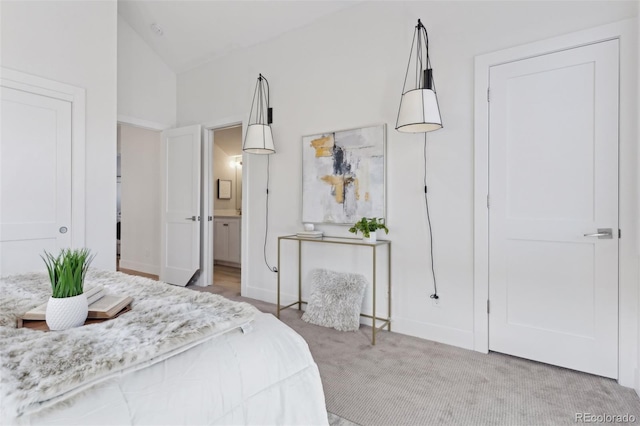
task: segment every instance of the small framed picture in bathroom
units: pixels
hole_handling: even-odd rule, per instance
[[[226,180],[218,179],[218,199],[231,199],[231,191],[232,181],[230,180]]]

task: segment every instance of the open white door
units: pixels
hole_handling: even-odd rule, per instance
[[[160,280],[171,284],[185,286],[200,267],[200,197],[201,129],[199,125],[169,130],[162,132],[162,143],[161,166],[162,174],[161,261]]]

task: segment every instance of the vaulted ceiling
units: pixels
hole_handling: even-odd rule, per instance
[[[221,1],[213,0],[195,1],[164,1],[118,0],[118,12],[162,59],[178,74],[233,51],[260,43],[297,28],[303,27],[325,16],[354,5],[358,1]]]

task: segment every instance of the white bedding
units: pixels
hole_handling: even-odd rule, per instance
[[[253,330],[245,334],[239,328],[211,339],[175,356],[137,371],[129,372],[95,386],[68,400],[33,414],[25,415],[11,421],[16,424],[73,425],[103,424],[107,425],[194,425],[198,424],[303,425],[327,424],[327,415],[319,372],[306,343],[298,334],[269,314],[258,314],[252,324]]]
[[[115,272],[92,270],[87,276],[87,285],[102,285],[108,292],[133,296],[132,310],[113,320],[65,331],[48,333],[26,329],[16,329],[16,319],[28,310],[41,304],[50,294],[47,274],[37,273],[0,278],[0,424],[52,424],[75,425],[102,424],[178,425],[207,424],[327,424],[321,379],[305,341],[296,333],[271,315],[263,314],[249,304],[230,301],[218,295],[197,292]],[[247,323],[254,329],[248,332]]]

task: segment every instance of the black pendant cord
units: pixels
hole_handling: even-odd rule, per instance
[[[266,249],[268,233],[269,221],[269,187],[270,165],[270,157],[271,156],[267,155],[267,178],[266,201],[266,211],[265,222],[266,220],[265,229],[265,233],[263,249],[264,261],[266,265],[271,272],[277,273],[278,269],[274,266],[274,267],[270,266],[267,260]]]
[[[418,24],[416,27],[417,38],[416,61],[416,88],[422,88],[433,89],[435,92],[435,88],[431,74],[431,65],[429,53],[429,43],[428,34],[423,24],[418,19]],[[427,73],[424,71],[430,71]]]
[[[428,225],[429,232],[430,252],[431,268],[433,279],[434,293],[430,295],[430,299],[439,299],[437,288],[437,283],[434,265],[433,241],[432,228],[429,207],[427,189],[427,137],[425,132],[424,134],[424,150],[423,148],[424,156],[424,193],[426,209]]]
[[[271,124],[271,119],[269,111],[270,109],[270,89],[268,80],[261,74],[259,74],[254,91],[254,97],[253,95],[248,124]],[[255,105],[255,122],[252,121],[254,110]]]
[[[258,82],[264,81],[266,85],[266,91],[260,83],[259,97],[258,101],[257,122],[264,124],[270,124],[269,116],[270,93],[269,84],[268,80],[261,74],[259,74]]]

